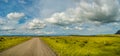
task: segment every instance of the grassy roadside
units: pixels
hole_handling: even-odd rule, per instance
[[[2,52],[4,50],[14,46],[21,43],[30,39],[29,37],[0,37],[0,52]]]
[[[59,56],[120,56],[120,37],[113,37],[115,36],[111,37],[109,37],[107,36],[108,37],[103,36],[105,37],[101,36],[103,37],[98,36],[100,37],[96,36],[92,37],[87,37],[73,36],[65,36],[59,37],[59,36],[57,37],[52,37],[46,38],[48,37],[41,38],[44,42],[48,44],[58,55]]]

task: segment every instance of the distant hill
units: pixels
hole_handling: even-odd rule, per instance
[[[120,34],[120,30],[119,29],[116,33],[116,34]]]

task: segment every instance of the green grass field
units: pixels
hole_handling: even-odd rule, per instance
[[[50,46],[54,52],[57,52],[55,53],[59,56],[120,56],[120,38],[119,34],[118,36],[111,35],[113,36],[62,36],[52,37],[46,38],[48,37],[41,38],[44,42]]]
[[[30,39],[31,38],[21,37],[7,37],[1,36],[0,39],[0,52],[4,50],[14,46],[23,42]]]

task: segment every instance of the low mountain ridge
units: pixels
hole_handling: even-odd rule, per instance
[[[120,34],[120,30],[119,29],[116,33],[116,34]]]

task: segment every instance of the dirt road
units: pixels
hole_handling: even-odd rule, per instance
[[[46,45],[38,38],[34,38],[30,40],[25,42],[25,43],[20,44],[14,47],[2,52],[1,54],[0,52],[0,56],[56,56],[54,52]]]

